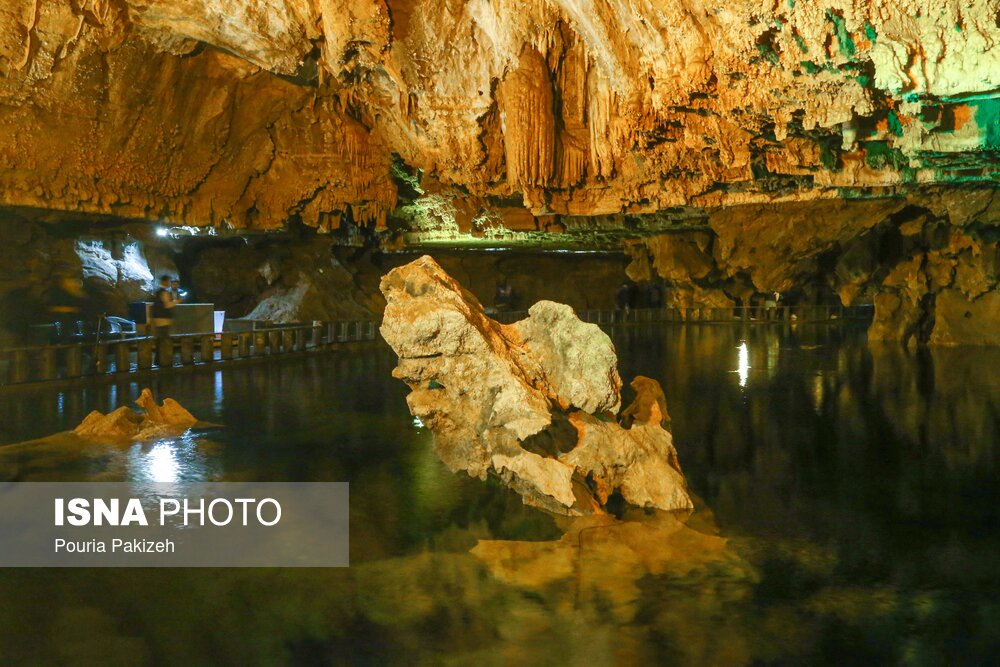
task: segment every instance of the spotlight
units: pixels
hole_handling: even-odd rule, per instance
[[[159,237],[165,237],[167,236],[169,232],[167,228],[163,227],[158,227],[156,230],[156,235]]]

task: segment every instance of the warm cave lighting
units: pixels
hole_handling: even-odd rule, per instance
[[[738,348],[738,367],[734,372],[738,373],[740,387],[746,387],[748,376],[748,371],[750,370],[748,346],[744,340]]]

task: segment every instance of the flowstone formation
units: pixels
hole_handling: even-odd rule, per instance
[[[99,439],[106,438],[142,441],[178,435],[197,424],[198,420],[177,402],[170,398],[166,398],[162,405],[157,404],[150,390],[144,388],[135,403],[144,411],[138,413],[125,405],[105,415],[96,410],[90,413],[73,432],[82,438],[89,439]]]
[[[638,281],[654,276],[667,282],[665,305],[683,308],[729,308],[759,293],[796,290],[843,297],[842,303],[875,303],[878,337],[944,344],[996,342],[998,300],[990,256],[998,234],[1000,135],[1000,32],[997,0],[835,0],[625,1],[523,3],[515,0],[203,0],[6,0],[0,8],[0,212],[56,226],[126,220],[185,228],[184,233],[204,236],[286,231],[328,234],[339,245],[387,250],[486,247],[627,252],[635,261],[628,272]],[[259,318],[316,318],[321,312],[352,317],[368,308],[362,298],[342,314],[327,292],[347,275],[316,281],[291,268],[257,301]],[[933,238],[904,258],[890,245],[874,249],[872,270],[862,265],[869,241],[905,224],[917,208],[958,229],[984,250],[951,254],[962,269],[942,272]],[[26,278],[45,274],[45,258],[0,280],[0,296],[12,289],[38,291]],[[920,264],[916,282],[899,266],[912,258]],[[0,305],[0,320],[24,308]],[[93,280],[115,267],[103,260]],[[980,274],[974,287],[960,272]],[[981,220],[964,215],[978,206]]]
[[[386,229],[391,216],[415,233],[451,237],[568,230],[607,223],[593,216],[648,214],[674,220],[688,208],[703,210],[739,204],[886,196],[927,184],[992,183],[1000,144],[1000,60],[996,0],[865,0],[681,2],[598,0],[592,3],[428,0],[108,0],[98,1],[7,0],[0,12],[0,193],[7,205],[94,212],[225,228],[277,229],[291,218],[326,232],[344,225]]]
[[[482,479],[493,473],[522,496],[524,502],[558,514],[579,515],[601,512],[614,492],[633,505],[671,510],[692,509],[670,434],[659,425],[664,416],[654,397],[646,410],[632,410],[632,428],[625,429],[614,420],[621,403],[617,358],[611,340],[595,325],[581,322],[570,307],[545,300],[531,306],[528,318],[507,326],[488,318],[478,300],[458,284],[428,255],[386,274],[380,285],[387,302],[380,333],[400,357],[393,374],[411,387],[407,400],[411,413],[434,433],[436,451],[447,466]]]

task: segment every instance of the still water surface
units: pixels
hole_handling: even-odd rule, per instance
[[[503,486],[449,473],[432,452],[431,437],[406,411],[404,386],[389,376],[395,359],[384,347],[166,375],[149,380],[156,396],[173,396],[201,419],[222,425],[172,441],[124,446],[37,444],[0,447],[0,480],[262,481],[349,481],[351,485],[351,568],[338,570],[0,570],[0,664],[63,665],[491,665],[996,664],[1000,643],[1000,350],[970,349],[914,353],[866,344],[864,332],[847,327],[687,325],[613,331],[625,382],[638,373],[657,378],[664,385],[680,459],[699,507],[685,525],[670,517],[632,513],[613,526],[580,528],[525,506]],[[74,427],[92,408],[107,411],[137,396],[141,386],[129,383],[0,393],[0,445],[9,445]]]

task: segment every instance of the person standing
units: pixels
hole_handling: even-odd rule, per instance
[[[658,309],[662,307],[663,303],[663,295],[662,290],[659,285],[655,283],[652,283],[647,286],[645,295],[646,299],[645,306],[649,308]]]
[[[616,292],[615,297],[615,304],[618,311],[623,312],[623,318],[627,319],[634,300],[634,292],[632,287],[627,283],[623,283]]]
[[[494,306],[496,310],[501,311],[509,310],[512,308],[513,296],[513,291],[505,277],[496,287],[494,302]]]
[[[174,279],[171,283],[171,291],[174,299],[175,305],[183,302],[183,298],[186,293],[181,289],[181,285],[179,279]]]
[[[160,285],[154,295],[151,315],[154,334],[157,340],[158,362],[160,366],[172,365],[172,359],[167,359],[168,352],[166,343],[170,337],[173,317],[173,309],[176,303],[172,289],[170,276],[162,275]],[[169,353],[172,358],[172,348]]]

